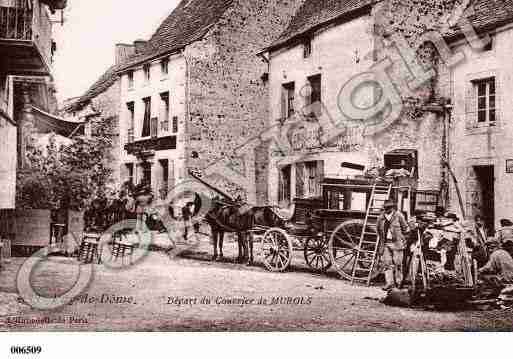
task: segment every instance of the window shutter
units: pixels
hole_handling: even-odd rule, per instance
[[[296,166],[296,197],[299,198],[304,198],[305,196],[305,165],[302,163],[298,163]]]
[[[316,181],[315,185],[316,187],[316,191],[315,195],[319,197],[322,193],[322,188],[321,184],[324,179],[324,161],[320,160],[322,161],[317,161],[316,172]]]
[[[467,88],[465,102],[465,116],[466,128],[469,129],[475,128],[477,125],[477,91],[473,82],[470,82]]]
[[[286,89],[282,87],[281,100],[281,119],[283,120],[287,118],[287,94]]]
[[[151,99],[147,98],[144,100],[145,106],[145,110],[143,122],[142,137],[146,137],[150,136],[151,132],[150,118],[151,116]]]

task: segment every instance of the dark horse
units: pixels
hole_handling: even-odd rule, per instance
[[[283,220],[277,215],[270,206],[260,207],[251,207],[242,203],[241,201],[233,202],[224,202],[219,199],[213,199],[212,204],[212,208],[207,212],[205,220],[210,225],[214,248],[213,260],[223,257],[223,242],[225,233],[236,233],[238,240],[238,256],[237,260],[240,262],[247,260],[250,265],[253,261],[253,247],[252,236],[248,232],[258,226],[267,227],[283,227]]]

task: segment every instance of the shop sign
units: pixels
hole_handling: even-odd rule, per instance
[[[341,152],[357,152],[361,150],[363,146],[363,128],[359,127],[348,127],[344,134],[339,137],[337,142],[337,146]]]
[[[320,138],[321,134],[320,125],[317,123],[303,123],[292,129],[290,137],[290,142],[292,149],[296,151],[307,150],[318,148],[322,147]]]

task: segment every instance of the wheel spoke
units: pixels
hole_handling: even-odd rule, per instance
[[[280,269],[284,267],[284,263],[282,259],[281,254],[280,256],[278,252],[278,256],[277,256],[279,263],[277,261],[277,266],[278,264],[281,266],[277,267]]]
[[[340,259],[345,258],[351,255],[354,255],[354,251],[347,251],[347,250],[341,253],[345,253],[345,254],[339,257],[335,257],[335,260],[338,261]]]
[[[318,258],[320,259],[321,267],[319,268],[324,269],[325,267],[324,259],[322,255],[321,254]]]
[[[346,239],[341,237],[337,234],[335,232],[335,235],[334,235],[337,239],[337,246],[334,246],[334,248],[349,248],[353,249],[357,246],[355,243],[347,241]],[[338,244],[342,245],[344,246],[339,246]]]
[[[322,256],[328,265],[330,262],[330,260],[325,252],[324,253],[323,251]]]
[[[349,264],[350,264],[352,259],[356,257],[356,255],[353,255],[344,265],[342,268],[343,271],[348,265]]]

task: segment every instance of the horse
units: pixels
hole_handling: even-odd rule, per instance
[[[214,249],[213,260],[224,257],[223,250],[224,233],[236,233],[238,241],[238,256],[237,261],[241,262],[247,259],[249,265],[253,263],[253,240],[251,235],[248,235],[249,231],[256,226],[273,227],[283,227],[283,222],[279,216],[274,212],[273,207],[268,206],[260,207],[251,207],[245,204],[240,201],[227,203],[217,199],[212,199],[213,207],[207,212],[205,220],[210,225]]]

